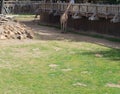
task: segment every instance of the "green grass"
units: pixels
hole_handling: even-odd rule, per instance
[[[18,14],[20,15],[15,15],[15,19],[20,21],[23,20],[21,21],[33,20],[35,15],[23,14]]]
[[[28,14],[21,14],[17,15],[17,18],[31,18],[35,16],[35,15],[30,14],[32,15]]]
[[[119,94],[120,92],[120,88],[111,87],[107,87],[106,84],[109,83],[120,84],[120,50],[118,49],[114,49],[105,47],[90,43],[82,42],[57,41],[40,41],[39,43],[23,44],[9,46],[1,46],[0,49],[0,94]],[[53,68],[49,67],[50,64],[54,64],[58,65],[57,67]],[[87,85],[85,86],[73,85],[77,83],[81,83]],[[94,55],[98,54],[102,55],[102,57],[98,57]],[[70,71],[63,71],[63,69],[70,69]]]

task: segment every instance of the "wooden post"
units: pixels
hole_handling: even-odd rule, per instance
[[[52,12],[54,7],[53,1],[54,0],[50,0],[51,6],[51,7]]]
[[[109,7],[107,5],[106,9],[106,13],[105,18],[108,19],[108,9]]]
[[[119,13],[119,5],[117,9],[118,9],[118,15]]]
[[[98,12],[98,6],[96,4],[95,8],[96,6],[96,15]]]
[[[106,14],[108,14],[108,5],[106,8]]]
[[[44,3],[46,3],[46,0],[44,0]]]
[[[79,3],[79,14],[80,12],[81,7]]]
[[[1,0],[0,3],[0,14],[3,14],[4,2],[4,0]]]
[[[87,18],[88,16],[88,5],[86,5],[86,13],[85,14]]]

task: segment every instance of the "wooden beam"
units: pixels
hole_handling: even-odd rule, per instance
[[[0,5],[0,14],[3,14],[3,10],[4,4],[4,0],[1,0]]]

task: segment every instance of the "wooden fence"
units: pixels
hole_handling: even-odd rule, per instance
[[[68,3],[46,3],[39,1],[41,2],[37,1],[17,1],[19,2],[15,1],[5,1],[4,3],[4,7],[5,11],[4,12],[9,14],[10,13],[14,14],[15,13],[19,14],[20,13],[34,13],[35,10],[39,7],[41,7],[41,9],[43,12],[56,11],[57,11],[58,15],[59,14],[63,13],[66,9],[68,5]],[[72,14],[77,13],[81,15],[82,16],[88,16],[88,17],[95,13],[98,15],[96,16],[108,18],[113,18],[115,15],[120,13],[120,5],[107,5],[95,4],[85,3],[81,3],[79,4],[72,4],[69,10],[69,13]]]
[[[97,13],[98,16],[101,17],[106,17],[107,16],[111,18],[112,17],[116,14],[118,14],[120,11],[120,5],[106,5],[92,4],[75,4],[71,5],[71,6],[69,10],[69,13],[73,13],[72,14],[77,12],[82,15],[84,16],[88,15],[89,17],[90,14]],[[59,13],[64,12],[66,9],[68,5],[67,3],[59,3],[61,4],[56,3],[50,4],[52,3],[41,3],[38,5],[42,7],[40,8],[44,11],[48,11],[52,10],[59,11]]]
[[[71,6],[69,10],[69,14],[71,15],[75,15],[73,14],[77,13],[82,16],[86,16],[81,19],[75,20],[71,18],[68,21],[68,26],[71,27],[81,30],[86,31],[94,31],[98,33],[113,35],[119,37],[120,37],[120,23],[115,24],[110,22],[110,19],[113,19],[114,17],[118,18],[115,15],[120,13],[120,5],[107,5],[91,4],[81,3],[79,4],[75,4],[71,5]],[[34,14],[35,10],[39,8],[41,8],[42,12],[43,12],[41,16],[41,20],[49,22],[56,22],[56,20],[59,24],[59,19],[61,14],[65,11],[68,5],[67,3],[48,3],[31,1],[29,2],[23,1],[15,2],[8,1],[4,2],[5,13],[19,14],[23,13],[28,14]],[[95,12],[99,18],[100,16],[100,20],[98,21],[89,21],[87,17],[91,17]],[[56,13],[59,15],[55,17],[54,13]],[[118,15],[119,17],[118,22],[120,22],[120,15]],[[102,18],[111,18],[106,20],[105,19]],[[51,14],[48,13],[52,12],[51,13]]]
[[[3,13],[6,14],[16,14],[27,13],[25,14],[30,13],[34,13],[34,12],[37,8],[38,6],[39,8],[39,4],[43,3],[40,1],[4,1]]]

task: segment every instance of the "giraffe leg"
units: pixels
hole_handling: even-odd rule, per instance
[[[64,34],[66,31],[66,23],[64,23]]]
[[[63,25],[63,31],[65,34],[65,22]]]
[[[63,23],[61,23],[61,33],[63,33]]]
[[[64,31],[64,22],[63,24],[63,33]]]
[[[67,32],[67,21],[65,24],[65,28],[64,26],[65,30],[63,31]]]

